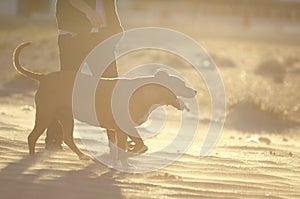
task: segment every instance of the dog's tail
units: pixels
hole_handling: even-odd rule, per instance
[[[19,60],[21,50],[25,47],[31,44],[31,42],[25,42],[16,47],[13,54],[13,64],[16,70],[23,75],[28,77],[34,80],[39,81],[43,75],[41,74],[37,74],[27,70],[20,64],[20,58]]]

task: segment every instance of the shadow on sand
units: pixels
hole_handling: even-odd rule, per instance
[[[61,158],[54,163],[55,167],[50,165],[54,157],[50,157],[55,153],[45,152],[38,152],[34,157],[26,156],[18,161],[8,163],[0,172],[1,179],[0,182],[0,192],[7,198],[21,198],[26,199],[39,198],[48,199],[58,198],[69,199],[85,198],[94,199],[107,198],[120,199],[124,198],[118,185],[118,182],[113,178],[117,175],[117,171],[109,169],[98,163],[90,163],[83,167],[79,165],[80,169],[69,170],[68,167],[73,168],[76,164],[76,160],[74,160],[74,164],[66,162]],[[65,168],[56,169],[58,164]],[[7,156],[12,152],[7,150]],[[24,142],[19,144],[26,146]]]

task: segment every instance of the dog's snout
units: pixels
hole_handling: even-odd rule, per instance
[[[197,90],[194,90],[195,96],[197,94]]]

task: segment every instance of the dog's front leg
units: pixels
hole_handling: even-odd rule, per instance
[[[128,134],[128,137],[136,144],[132,147],[134,148],[129,149],[128,152],[132,153],[137,154],[145,153],[148,149],[148,148],[144,143],[142,139],[138,133],[138,132],[134,127],[131,132],[131,134]]]
[[[126,151],[127,151],[127,134],[126,134],[121,130],[119,129],[116,133],[117,149],[118,155],[117,153],[118,159],[121,163],[123,167],[131,167],[131,166],[128,162],[128,155]]]

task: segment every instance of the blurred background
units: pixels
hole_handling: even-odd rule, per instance
[[[34,124],[35,112],[34,97],[37,87],[37,83],[18,74],[12,66],[12,56],[14,48],[22,42],[33,41],[32,45],[22,51],[21,62],[28,69],[36,72],[47,73],[60,70],[57,41],[58,34],[55,17],[55,0],[0,0],[0,177],[0,186],[1,198],[47,198],[204,198],[300,198],[299,186],[300,180],[300,13],[300,0],[118,0],[117,6],[122,25],[126,30],[139,27],[152,26],[170,28],[186,34],[203,47],[217,65],[225,87],[227,108],[225,125],[217,144],[207,158],[198,159],[209,125],[220,125],[219,118],[211,122],[211,98],[205,83],[201,77],[186,60],[172,54],[156,50],[146,50],[132,52],[118,59],[118,69],[121,75],[142,64],[157,63],[168,65],[181,74],[197,92],[197,98],[200,115],[192,108],[191,112],[185,112],[189,128],[196,121],[199,125],[194,138],[194,130],[186,130],[178,136],[179,127],[182,126],[182,113],[170,107],[150,116],[154,125],[145,125],[138,128],[150,138],[144,140],[149,149],[145,156],[151,158],[144,161],[132,156],[129,163],[146,168],[153,168],[153,162],[162,165],[182,153],[181,144],[173,144],[170,151],[164,148],[176,139],[191,145],[182,157],[166,168],[153,172],[142,174],[133,174],[118,172],[100,165],[76,160],[77,156],[66,147],[66,153],[44,153],[44,136],[37,142],[37,158],[28,157],[27,137]],[[95,152],[104,153],[108,151],[106,134],[98,134],[99,128],[92,128],[83,123],[76,122],[75,139],[77,143],[90,143]],[[199,59],[199,63],[203,63],[201,53],[190,50],[192,56]],[[178,49],[189,49],[178,42]],[[78,136],[78,132],[86,135],[85,140]],[[160,157],[150,153],[157,150]],[[205,67],[205,71],[210,72],[210,67]],[[215,136],[218,132],[215,131],[209,135]],[[191,135],[194,142],[190,143]],[[154,73],[153,68],[148,71]]]
[[[224,82],[227,96],[228,112],[226,125],[230,128],[248,132],[264,131],[269,132],[288,131],[300,122],[300,12],[300,1],[295,0],[143,0],[119,0],[117,6],[122,25],[127,30],[138,27],[151,26],[170,28],[185,33],[197,41],[209,54],[217,65]],[[11,59],[13,50],[20,42],[33,41],[33,45],[22,53],[22,62],[32,70],[45,73],[59,70],[59,64],[57,42],[57,30],[55,18],[55,0],[0,0],[0,74],[1,96],[7,97],[22,92],[27,89],[31,93],[35,88],[35,84],[20,77],[13,68]],[[120,73],[124,73],[135,66],[152,62],[164,63],[182,72],[194,88],[200,91],[197,99],[206,119],[210,114],[210,98],[205,83],[185,61],[173,55],[153,50],[139,52],[131,53],[118,60]]]

